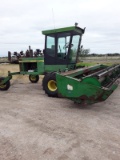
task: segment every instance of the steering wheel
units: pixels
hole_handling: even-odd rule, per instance
[[[70,44],[69,42],[67,43],[63,46],[63,49],[68,48]],[[71,47],[73,47],[73,44],[71,42]]]
[[[63,49],[68,48],[69,47],[69,43],[66,43],[63,47]]]

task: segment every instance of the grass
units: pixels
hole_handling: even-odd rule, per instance
[[[6,57],[2,58],[1,56],[0,58],[0,62],[8,62],[8,58]]]
[[[87,67],[96,65],[101,64],[105,65],[110,66],[115,63],[109,62],[100,63],[92,62],[81,62],[76,65],[77,66],[87,66]]]

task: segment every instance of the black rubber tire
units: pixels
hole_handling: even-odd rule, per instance
[[[43,81],[46,81],[46,77],[50,76],[53,72],[52,72],[45,74],[43,80],[42,79],[42,84],[43,90],[45,90],[44,85],[45,82]]]
[[[37,75],[29,75],[29,79],[31,83],[37,83],[39,80],[39,76]]]
[[[7,81],[6,83],[0,86],[0,90],[3,91],[5,91],[9,89],[10,87],[10,81]],[[0,77],[0,83],[3,79],[4,81],[4,77]]]
[[[45,90],[44,87],[43,83],[44,85],[45,76],[44,74],[44,77],[42,81],[42,86],[43,90]]]
[[[44,76],[43,83],[43,89],[48,96],[51,97],[58,97],[58,94],[56,82],[56,73],[55,72],[53,73],[49,73]],[[51,85],[49,88],[49,83],[51,83],[52,84],[53,82],[53,88],[51,88]]]

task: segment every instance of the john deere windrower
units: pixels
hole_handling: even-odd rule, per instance
[[[45,35],[45,47],[43,51],[44,56],[21,58],[19,61],[19,65],[20,71],[11,73],[9,70],[7,77],[0,77],[0,90],[3,91],[8,90],[10,86],[10,81],[13,75],[21,74],[24,75],[29,75],[29,80],[33,83],[37,83],[39,79],[39,75],[44,75],[43,82],[42,81],[43,88],[45,92],[48,96],[54,97],[61,96],[68,98],[76,102],[81,103],[93,103],[98,102],[104,100],[114,91],[117,86],[116,81],[120,74],[120,65],[114,65],[109,67],[104,65],[99,65],[91,67],[86,67],[81,69],[78,60],[79,52],[80,54],[82,36],[86,30],[75,25],[75,26],[68,27],[50,30],[42,31],[43,35]]]

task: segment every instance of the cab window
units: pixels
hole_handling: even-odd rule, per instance
[[[64,32],[64,34],[60,34],[58,35],[57,44],[57,57],[60,59],[66,59],[66,57],[68,53],[68,49],[70,40],[70,36],[65,34]]]
[[[73,35],[72,40],[72,42],[70,48],[70,53],[69,58],[71,62],[75,62],[77,57],[78,48],[80,39],[80,35]]]
[[[55,56],[55,37],[49,36],[47,36],[46,49],[46,54],[50,55],[51,56]]]

